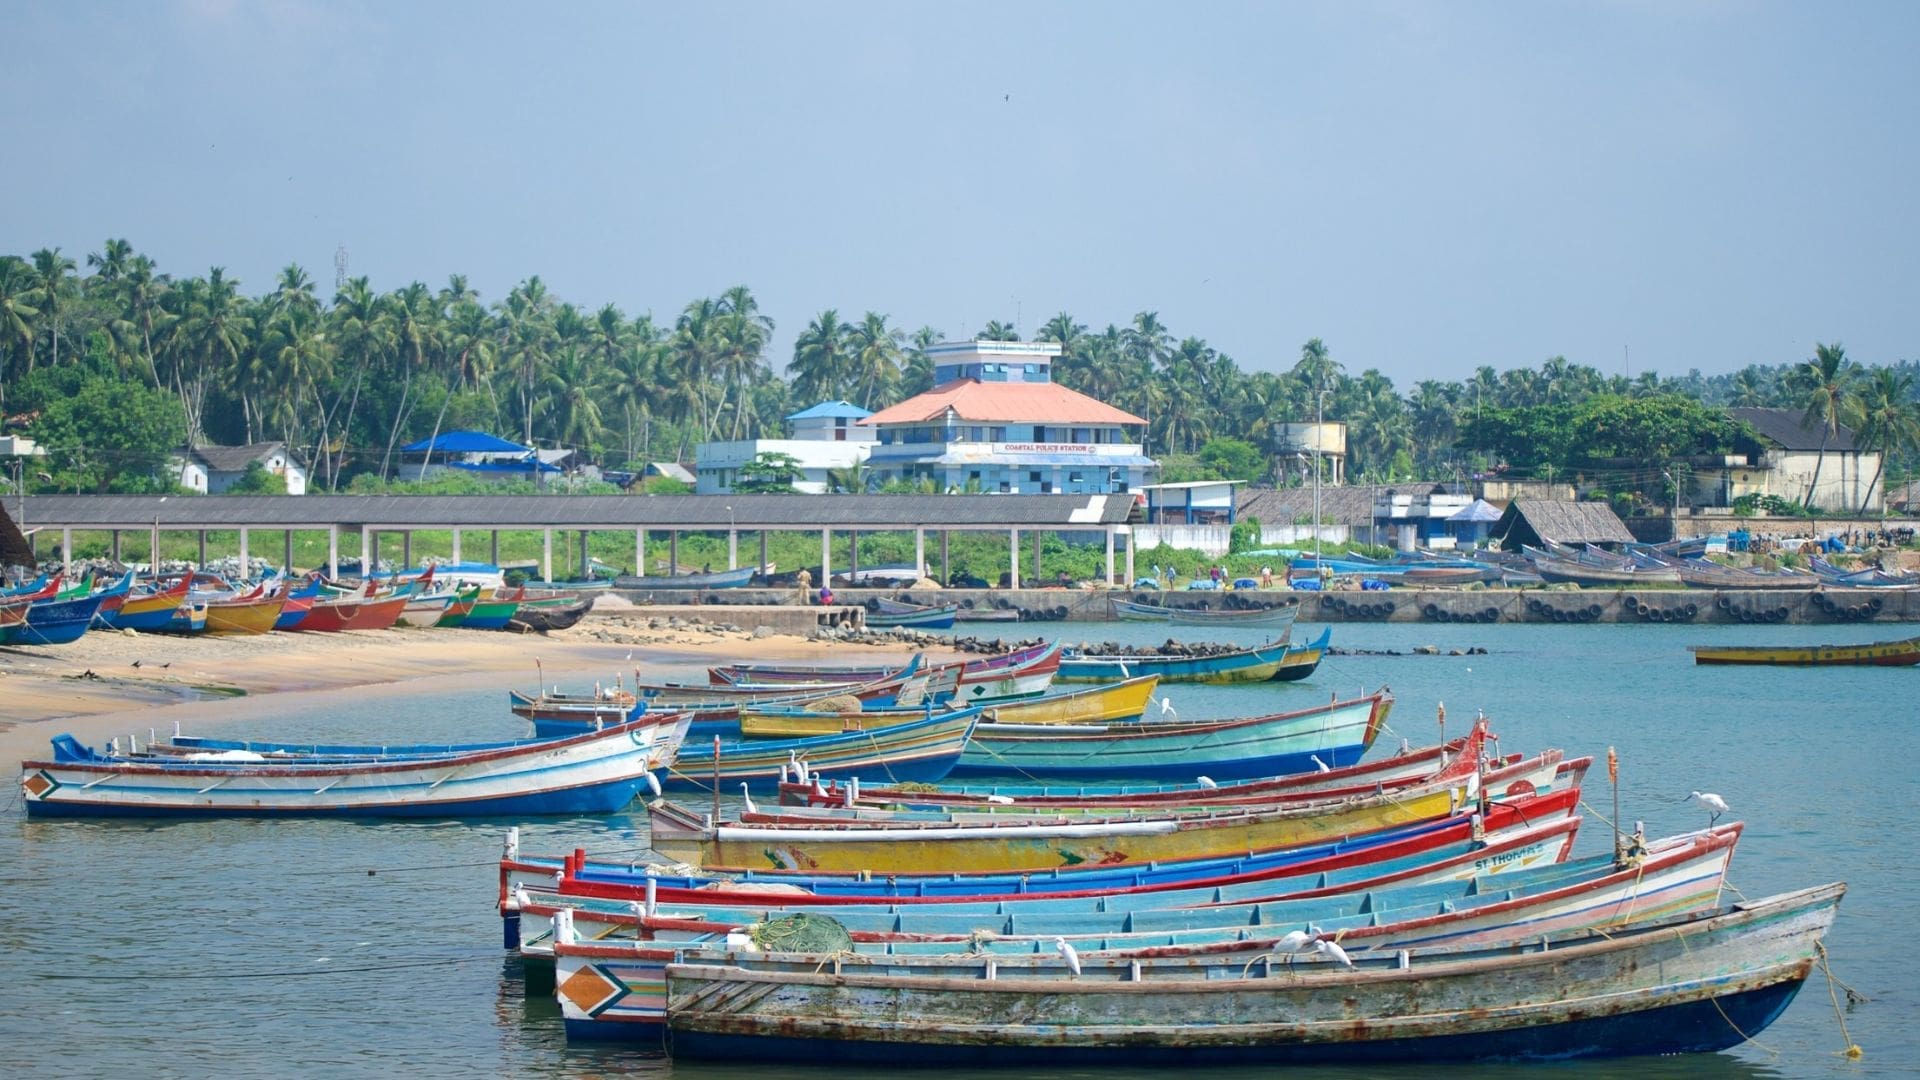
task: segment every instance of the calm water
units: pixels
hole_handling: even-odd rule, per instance
[[[0,1043],[37,1075],[236,1076],[417,1075],[641,1076],[768,1080],[784,1070],[674,1064],[618,1049],[568,1047],[552,1002],[525,999],[515,965],[500,952],[493,869],[506,823],[354,824],[324,822],[125,824],[26,821],[15,796],[0,819],[4,941],[14,962],[0,989]],[[1646,820],[1650,836],[1704,825],[1705,814],[1678,800],[1693,788],[1721,793],[1748,825],[1729,881],[1748,897],[1844,878],[1852,887],[1829,943],[1835,974],[1874,999],[1845,1013],[1865,1060],[1849,1064],[1824,978],[1816,974],[1789,1012],[1754,1044],[1727,1054],[1474,1071],[1471,1075],[1587,1078],[1905,1076],[1920,1073],[1920,982],[1912,929],[1920,920],[1920,864],[1910,841],[1920,789],[1911,760],[1918,670],[1696,669],[1683,646],[1718,640],[1867,640],[1917,632],[1916,628],[1412,626],[1336,626],[1335,645],[1408,651],[1417,645],[1488,648],[1488,656],[1330,657],[1308,682],[1247,688],[1171,688],[1178,713],[1187,719],[1279,710],[1388,683],[1400,699],[1379,752],[1434,740],[1436,703],[1445,702],[1452,734],[1484,709],[1509,752],[1560,745],[1572,755],[1620,751],[1624,816]],[[369,700],[343,693],[325,706],[289,711],[263,699],[255,730],[340,739],[408,732],[422,739],[509,737],[523,731],[496,690]],[[644,815],[535,823],[522,829],[527,850],[637,851],[644,843]],[[1166,627],[1102,624],[1052,627],[1065,639],[1160,641]],[[1605,850],[1606,827],[1590,812],[1580,851]],[[1589,774],[1588,803],[1608,813],[1604,768]],[[1430,1070],[1311,1071],[1311,1076],[1426,1076]]]

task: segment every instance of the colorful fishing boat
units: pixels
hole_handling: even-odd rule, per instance
[[[289,630],[303,620],[323,591],[323,584],[317,575],[288,590],[281,612],[274,625],[274,630]]]
[[[480,630],[504,630],[516,613],[525,596],[525,588],[521,587],[508,597],[481,598],[475,600],[464,616],[460,617],[458,624],[462,628]]]
[[[1155,675],[1141,678],[1005,703],[981,703],[981,722],[999,724],[1096,724],[1140,719],[1159,680]],[[779,710],[744,708],[738,718],[742,734],[753,737],[788,738],[860,730],[870,730],[905,723],[925,714],[920,710],[863,710],[858,712],[826,713],[797,709]]]
[[[833,870],[865,869],[871,872],[1034,870],[1092,861],[1114,863],[1200,857],[1308,844],[1334,837],[1445,817],[1467,803],[1466,786],[1450,782],[1379,797],[1267,811],[1238,809],[1208,816],[1075,816],[1061,820],[909,824],[850,829],[842,822],[764,826],[717,822],[671,803],[657,802],[651,807],[651,848],[663,858],[699,867],[783,866]],[[684,767],[699,769],[698,755]]]
[[[878,782],[935,782],[945,777],[960,757],[979,714],[976,708],[936,714],[918,721],[871,732],[854,732],[796,739],[751,739],[714,736],[711,745],[691,744],[667,779],[669,787],[735,794],[744,785],[773,792],[795,761],[804,761],[811,774],[824,778],[871,778]]]
[[[1920,663],[1920,637],[1892,641],[1858,644],[1799,646],[1689,646],[1697,665],[1731,665],[1735,664],[1805,666],[1912,666]]]
[[[1208,607],[1159,605],[1119,598],[1109,598],[1112,615],[1121,620],[1168,622],[1181,625],[1222,627],[1251,626],[1265,629],[1278,638],[1285,638],[1298,613],[1297,601],[1283,604],[1212,608]]]
[[[1053,942],[1067,939],[1079,960],[1168,963],[1182,961],[1192,975],[1267,964],[1291,951],[1281,936],[1289,930],[1339,943],[1350,954],[1414,947],[1483,948],[1537,936],[1681,915],[1715,907],[1740,829],[1731,825],[1720,831],[1658,840],[1624,865],[1610,855],[1482,877],[1257,902],[1109,912],[1095,902],[1085,912],[1024,909],[998,920],[978,913],[946,914],[942,907],[870,914],[842,907],[831,912],[850,940],[842,962],[856,972],[882,963],[902,975],[928,960],[939,970],[956,952],[999,959],[1002,978],[1073,977]],[[788,970],[805,962],[795,955],[728,956],[725,941],[734,936],[777,942],[781,910],[685,910],[677,904],[655,916],[530,905],[528,914],[548,915],[557,932],[548,938],[569,1039],[658,1039],[665,1017],[656,999],[607,992],[609,982],[619,986],[660,981],[667,963],[738,961],[757,970]]]
[[[405,594],[385,597],[352,597],[335,600],[320,600],[315,602],[304,617],[291,628],[301,632],[338,632],[348,630],[375,630],[391,628],[411,598]]]
[[[428,627],[437,625],[457,596],[457,592],[450,590],[421,593],[410,597],[395,622],[395,626]]]
[[[670,765],[684,735],[687,720],[669,713],[559,740],[524,740],[463,746],[316,747],[291,744],[204,742],[197,756],[133,757],[93,752],[68,735],[54,737],[52,759],[24,762],[21,784],[29,817],[80,816],[203,816],[460,817],[505,814],[609,813],[628,805],[652,774]]]
[[[958,696],[968,701],[1001,700],[1046,693],[1059,669],[1062,654],[1057,642],[1046,642],[1009,652],[959,661]],[[861,666],[796,666],[788,664],[736,664],[709,668],[709,680],[716,685],[751,683],[816,682],[871,682],[899,672],[899,667]]]
[[[1270,681],[1285,682],[1303,680],[1312,674],[1326,654],[1331,632],[1330,626],[1314,641],[1294,646],[1289,646],[1274,674],[1270,677]]]
[[[208,601],[205,606],[205,627],[207,632],[218,634],[264,634],[273,630],[287,602],[282,596],[257,596],[225,601]]]
[[[84,635],[91,625],[95,614],[103,601],[99,595],[84,595],[78,598],[48,600],[29,605],[23,622],[10,631],[8,643],[19,645],[58,645],[71,643]]]
[[[1101,725],[1053,725],[979,724],[952,775],[957,778],[1004,777],[1043,779],[1189,779],[1204,775],[1214,780],[1252,778],[1349,765],[1358,761],[1374,741],[1392,708],[1393,695],[1384,689],[1366,697],[1265,716],[1210,722],[1181,721]]]
[[[1568,932],[1484,950],[1380,950],[1288,970],[1279,962],[1197,970],[1179,959],[1076,957],[1041,954],[1030,964],[963,954],[859,966],[828,955],[754,970],[748,957],[667,966],[663,1001],[675,1057],[908,1065],[1084,1067],[1535,1060],[1716,1051],[1743,1044],[1781,1014],[1810,974],[1846,887],[1838,883],[1668,919]]]
[[[866,625],[872,627],[902,627],[922,629],[950,629],[954,624],[958,610],[956,604],[934,605],[921,605],[881,598],[873,598],[863,619]]]
[[[1279,672],[1290,648],[1285,641],[1275,641],[1251,648],[1197,655],[1177,655],[1146,653],[1107,655],[1065,651],[1055,680],[1061,682],[1111,682],[1147,674],[1158,675],[1163,683],[1215,683],[1262,682],[1271,680]],[[1323,652],[1330,640],[1330,626],[1314,641],[1298,647],[1302,656],[1315,649]]]
[[[180,606],[187,602],[190,582],[183,578],[152,592],[131,593],[123,600],[117,610],[102,613],[98,619],[105,628],[117,630],[134,630],[140,632],[155,632],[165,629]]]
[[[625,590],[680,590],[741,588],[749,585],[760,567],[741,567],[732,570],[671,575],[619,576],[613,580],[613,587]]]
[[[471,587],[459,592],[433,625],[440,628],[453,628],[461,626],[479,598],[480,587]]]
[[[569,628],[579,622],[593,608],[594,598],[587,596],[565,596],[521,602],[509,624],[514,629],[530,632],[544,632]]]

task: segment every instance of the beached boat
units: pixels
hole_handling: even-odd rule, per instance
[[[1803,666],[1832,665],[1868,666],[1911,666],[1920,663],[1920,637],[1892,641],[1859,644],[1799,646],[1689,646],[1697,665],[1749,664]]]
[[[956,622],[1019,622],[1021,617],[1019,609],[1011,607],[1004,608],[986,607],[968,607],[963,604],[956,611]]]
[[[1111,597],[1109,603],[1113,615],[1122,620],[1169,622],[1174,624],[1218,627],[1251,626],[1263,628],[1280,638],[1285,638],[1299,611],[1297,602],[1240,608],[1224,607],[1220,608],[1165,606]]]
[[[289,630],[303,620],[315,602],[319,601],[324,589],[321,579],[316,574],[287,592],[284,605],[274,625],[274,630]]]
[[[317,600],[302,619],[290,628],[300,632],[337,632],[347,630],[374,630],[391,628],[411,598],[405,594],[381,598],[353,597],[334,600]]]
[[[593,597],[569,596],[521,602],[509,623],[508,628],[528,632],[544,632],[569,628],[579,622],[593,608]]]
[[[686,729],[686,718],[663,714],[559,740],[524,740],[467,746],[297,747],[290,744],[206,744],[199,756],[133,757],[95,753],[65,734],[54,738],[52,759],[23,762],[21,786],[29,816],[270,816],[432,817],[611,812],[628,804],[654,773],[670,765]]]
[[[0,606],[0,644],[5,644],[11,641],[11,631],[24,624],[27,614],[27,606],[23,605]]]
[[[395,622],[395,626],[428,627],[437,625],[458,595],[457,591],[449,590],[417,594],[409,598]]]
[[[1197,971],[1176,960],[1083,958],[1071,973],[1064,957],[1039,955],[1030,976],[1002,958],[959,955],[924,959],[902,974],[829,956],[766,971],[726,962],[673,964],[665,969],[665,1009],[675,1057],[945,1066],[1032,1065],[1062,1067],[1481,1060],[1536,1060],[1723,1050],[1741,1044],[1777,1019],[1810,974],[1846,887],[1838,883],[1669,919],[1567,933],[1481,951],[1382,950],[1287,971],[1280,961]]]
[[[1672,568],[1614,568],[1564,560],[1542,558],[1533,560],[1534,571],[1547,583],[1571,583],[1583,588],[1612,588],[1678,586],[1682,584],[1679,572]]]
[[[1371,696],[1283,713],[1221,721],[1182,721],[1096,725],[1031,725],[981,723],[951,774],[956,778],[1003,777],[1046,779],[1190,779],[1203,775],[1215,780],[1266,777],[1326,767],[1336,768],[1357,762],[1374,742],[1394,703],[1391,693],[1382,689]]]
[[[183,578],[168,586],[152,592],[129,594],[115,611],[101,613],[97,618],[105,628],[117,630],[129,629],[141,632],[154,632],[165,629],[179,607],[187,601],[190,582]]]
[[[1470,800],[1465,785],[1448,782],[1378,797],[1268,811],[1237,808],[1206,816],[1078,815],[1057,820],[908,824],[849,829],[844,823],[752,825],[715,821],[669,802],[652,805],[651,846],[663,858],[699,867],[790,866],[823,869],[864,869],[870,872],[1036,870],[1091,861],[1114,863],[1197,857],[1308,844],[1334,837],[1445,817]],[[682,767],[699,770],[697,754]]]
[[[624,575],[614,578],[613,587],[623,590],[679,590],[740,588],[748,585],[760,567],[741,567],[732,570],[671,575],[652,575],[642,576]]]
[[[464,614],[459,617],[457,625],[463,629],[484,630],[503,630],[509,625],[525,597],[525,587],[520,587],[513,593],[505,597],[493,595],[476,598]]]
[[[882,598],[873,598],[863,621],[869,627],[903,627],[923,629],[950,629],[954,624],[958,609],[957,605],[951,604],[933,606],[914,604]]]
[[[280,596],[255,597],[230,600],[209,600],[205,606],[205,628],[207,632],[219,634],[264,634],[273,630],[286,604],[285,598]]]
[[[916,722],[877,730],[788,739],[755,739],[719,736],[691,744],[666,782],[671,787],[736,794],[744,783],[757,790],[775,791],[793,763],[803,760],[810,774],[824,778],[869,778],[877,782],[935,782],[945,777],[959,759],[979,714],[977,707],[928,716]]]
[[[1046,642],[1020,649],[959,661],[958,695],[968,700],[997,700],[1046,693],[1059,668],[1061,653],[1057,642]],[[801,666],[790,664],[733,664],[708,668],[709,680],[715,685],[848,682],[865,683],[885,678],[901,670],[896,666]]]
[[[852,938],[843,961],[855,971],[885,963],[894,974],[908,974],[929,959],[935,975],[948,973],[954,953],[1001,959],[1000,978],[1072,977],[1053,941],[1066,938],[1079,959],[1184,965],[1194,976],[1272,962],[1290,951],[1282,938],[1289,930],[1338,942],[1350,954],[1413,947],[1482,948],[1531,937],[1691,913],[1716,906],[1739,829],[1732,825],[1719,832],[1656,840],[1642,857],[1623,866],[1610,855],[1481,877],[1253,903],[1125,911],[1024,911],[1001,919],[934,908],[864,916],[842,907],[830,915]],[[730,935],[777,940],[778,911],[699,912],[691,919],[676,905],[657,917],[531,905],[526,915],[545,915],[557,925],[551,952],[569,1039],[658,1039],[665,1014],[657,1000],[607,992],[606,979],[624,986],[661,980],[666,963],[738,962],[758,970],[789,969],[798,956],[726,954]]]
[[[84,595],[77,598],[48,600],[28,605],[24,620],[9,632],[8,643],[18,645],[62,645],[78,640],[89,628],[102,602],[99,595]]]
[[[1054,677],[1057,682],[1110,682],[1147,674],[1157,674],[1163,683],[1189,682],[1208,683],[1263,682],[1272,679],[1280,670],[1290,648],[1324,651],[1332,633],[1329,626],[1315,641],[1298,646],[1276,641],[1252,648],[1199,655],[1178,655],[1139,653],[1118,655],[1084,654],[1070,650],[1064,652],[1059,671]]]

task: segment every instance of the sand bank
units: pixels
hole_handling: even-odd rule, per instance
[[[648,629],[643,620],[594,618],[566,631],[535,635],[428,629],[222,637],[92,632],[68,646],[0,648],[0,763],[45,755],[50,736],[66,730],[89,742],[112,736],[216,719],[267,718],[280,710],[262,705],[265,698],[285,706],[349,689],[358,694],[445,692],[483,687],[534,686],[536,657],[550,682],[583,684],[640,668],[648,677],[741,658],[852,661],[865,657],[907,657],[906,647],[868,647],[782,635],[755,637],[748,632],[679,628]]]

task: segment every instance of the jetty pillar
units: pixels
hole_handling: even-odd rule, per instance
[[[634,536],[635,576],[644,576],[646,572],[645,565],[646,529],[635,529]]]
[[[1130,588],[1135,578],[1135,541],[1134,536],[1129,529],[1127,539],[1125,557],[1125,575],[1124,584]]]
[[[860,536],[858,529],[850,531],[849,536],[850,560],[849,569],[850,583],[857,585],[857,574],[859,567],[859,553],[858,549]]]
[[[282,567],[283,575],[291,578],[292,565],[294,530],[288,528],[283,535],[283,562]]]
[[[327,575],[330,580],[338,577],[340,527],[336,524],[328,525]],[[157,531],[156,533],[156,549],[157,547]]]
[[[1105,582],[1109,587],[1114,583],[1116,556],[1116,533],[1113,526],[1108,526],[1104,534],[1105,574]]]
[[[1020,565],[1019,530],[1017,528],[1010,528],[1010,563],[1009,588],[1018,590],[1021,586]]]
[[[830,528],[822,528],[821,533],[821,570],[819,582],[820,587],[826,587],[830,584],[831,570],[831,538],[832,532]]]
[[[498,568],[500,559],[499,556],[499,530],[491,530],[490,541],[490,565]]]
[[[198,531],[198,556],[196,568],[204,568],[207,560],[207,531],[203,529]]]
[[[589,531],[583,528],[579,533],[579,556],[580,580],[588,579],[590,575],[588,571],[589,555]]]
[[[951,530],[942,530],[940,534],[940,555],[942,566],[940,581],[941,586],[947,586],[951,583],[950,558],[949,542]]]
[[[915,545],[914,554],[916,574],[924,576],[926,571],[925,562],[925,527],[916,527],[914,531],[914,539]]]
[[[730,526],[728,533],[728,570],[738,569],[738,531]]]
[[[679,530],[675,530],[669,530],[669,564],[668,573],[670,577],[678,574],[678,546]]]
[[[757,567],[757,573],[765,574],[768,561],[768,552],[769,542],[767,530],[762,529],[758,531],[759,549],[759,561]]]
[[[542,571],[542,581],[553,581],[551,570],[553,533],[552,527],[543,528],[543,543],[541,567]]]
[[[360,567],[362,571],[362,578],[367,579],[370,575],[372,567],[372,561],[377,551],[377,538],[371,530],[362,525],[360,532]]]
[[[240,579],[243,581],[250,577],[249,527],[242,526],[238,530],[238,555]]]
[[[110,551],[112,560],[118,564],[121,560],[121,533],[119,529],[111,530],[110,537]]]
[[[464,561],[462,551],[462,530],[456,527],[451,530],[451,561],[456,564]]]
[[[73,554],[72,549],[72,527],[62,527],[62,556],[63,572],[70,575],[72,571]]]
[[[150,574],[158,575],[160,562],[160,532],[157,517],[150,538],[151,545],[150,558]]]
[[[402,568],[407,569],[413,567],[412,550],[412,530],[403,531]]]

